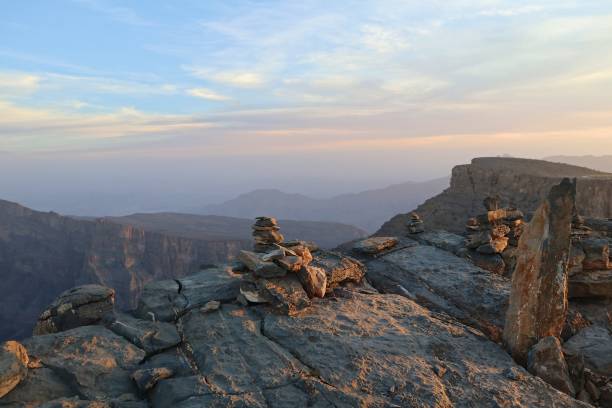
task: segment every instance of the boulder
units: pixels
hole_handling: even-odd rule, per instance
[[[211,301],[234,301],[240,292],[241,276],[232,272],[230,268],[218,267],[203,270],[193,275],[175,280],[154,282],[145,285],[135,316],[142,319],[157,321],[174,321],[183,314],[192,309],[200,307]]]
[[[117,313],[114,319],[107,324],[108,328],[116,334],[121,336],[149,354],[153,354],[172,347],[180,343],[181,339],[175,325],[170,323],[162,322],[155,322],[148,320],[137,319],[127,314],[121,313]]]
[[[610,260],[609,241],[604,238],[591,237],[581,241],[582,248],[585,253],[585,258],[583,261],[583,270],[603,270],[612,269],[612,264]]]
[[[372,237],[360,241],[354,244],[353,250],[360,253],[370,255],[374,255],[380,253],[384,251],[392,248],[397,245],[398,239],[394,237]]]
[[[27,351],[21,344],[15,341],[7,341],[0,346],[0,399],[10,392],[26,377],[28,370],[28,365],[29,359]]]
[[[162,367],[158,367],[156,368],[144,369],[136,370],[131,376],[139,390],[144,393],[152,389],[160,380],[169,378],[173,376],[174,372],[170,368]]]
[[[345,282],[349,282],[360,283],[365,275],[365,267],[361,262],[353,258],[345,256],[335,252],[329,251],[319,251],[310,265],[323,269],[327,276],[327,291],[329,292]]]
[[[583,329],[577,334],[564,343],[564,348],[570,353],[583,356],[585,366],[597,374],[609,377],[612,377],[612,337],[607,329],[603,327],[593,325]]]
[[[115,298],[115,291],[110,288],[94,284],[76,287],[63,292],[41,315],[38,320],[34,329],[34,335],[40,335],[59,332],[82,326],[90,325],[99,323],[105,316],[113,311]]]
[[[583,298],[612,297],[612,270],[591,270],[589,271],[584,271],[570,277],[569,280],[569,298]]]
[[[310,266],[303,266],[297,275],[304,289],[310,298],[317,297],[322,299],[325,295],[327,287],[327,277],[325,271],[321,268]]]
[[[90,400],[117,398],[126,394],[136,397],[136,390],[130,379],[130,374],[134,371],[145,356],[145,352],[102,326],[84,326],[53,334],[35,336],[24,341],[24,345],[32,358],[38,358],[45,367],[49,367],[69,379],[77,394]]]
[[[529,351],[527,368],[532,374],[536,375],[560,391],[573,397],[576,393],[570,378],[566,361],[565,361],[561,344],[557,338],[548,336],[542,339]]]
[[[521,236],[516,268],[512,277],[512,287],[504,330],[504,340],[512,355],[519,363],[526,364],[528,350],[541,339],[548,336],[559,337],[564,326],[568,303],[567,296],[567,282],[571,224],[575,205],[576,185],[565,178],[561,184],[553,187],[548,196],[533,216],[529,225]]]
[[[266,298],[271,298],[276,306],[285,314],[290,315],[294,315],[300,311],[310,306],[310,301],[307,294],[301,284],[296,275],[293,274],[283,278],[260,279],[257,283],[258,288],[267,293]]]

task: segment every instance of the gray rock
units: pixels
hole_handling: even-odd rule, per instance
[[[360,241],[354,244],[353,250],[365,254],[370,255],[374,255],[380,253],[384,251],[392,248],[397,245],[398,239],[394,237],[372,237]]]
[[[245,265],[248,269],[252,271],[256,270],[259,265],[262,261],[261,257],[257,254],[251,251],[241,250],[238,255],[237,259]]]
[[[569,278],[569,298],[587,298],[608,297],[612,297],[612,270],[603,270],[595,271],[593,270],[587,271],[586,270],[574,275]]]
[[[35,336],[23,342],[30,356],[40,359],[43,365],[52,369],[70,380],[78,394],[91,400],[117,398],[125,394],[135,395],[136,390],[129,377],[145,356],[145,352],[109,330],[101,326],[85,326],[53,334]]]
[[[571,338],[564,344],[564,348],[570,353],[583,356],[584,360],[585,366],[597,374],[610,377],[612,376],[612,337],[607,329],[599,326],[590,326],[582,330],[576,335]]]
[[[327,291],[329,292],[345,282],[349,282],[360,283],[365,275],[365,268],[363,264],[354,258],[348,257],[335,252],[322,250],[317,252],[317,255],[310,265],[323,269],[327,276]]]
[[[567,364],[564,358],[562,347],[558,339],[554,337],[545,337],[536,344],[529,352],[527,368],[532,373],[538,376],[558,390],[571,396],[575,396],[576,392],[570,378]]]
[[[0,407],[9,406],[17,407],[24,406],[38,406],[44,402],[75,395],[75,392],[70,385],[71,384],[66,382],[56,372],[49,368],[41,367],[42,368],[29,369],[26,377],[8,394],[0,398]]]
[[[0,398],[1,398],[10,392],[26,377],[28,370],[28,364],[29,358],[26,349],[19,343],[15,341],[10,341],[3,343],[0,347]]]
[[[71,329],[76,327],[89,325],[98,323],[109,313],[113,312],[115,291],[113,289],[94,284],[75,287],[64,292],[42,313],[38,320],[34,329],[34,335],[48,334]]]
[[[282,277],[287,274],[287,270],[273,262],[260,262],[257,266],[253,272],[254,276],[264,278],[269,278]]]
[[[418,300],[429,307],[433,307],[485,332],[489,338],[500,341],[509,294],[510,284],[508,280],[477,267],[465,259],[431,246],[420,245],[396,251],[381,258],[381,264],[374,261],[368,263],[368,278],[378,288],[382,285],[399,284],[409,292],[414,293]]]
[[[424,245],[430,245],[457,255],[459,255],[465,247],[465,237],[442,230],[434,230],[432,231],[428,231],[410,238],[415,240]]]
[[[121,313],[117,313],[112,322],[108,324],[108,328],[115,333],[123,337],[138,347],[144,350],[148,354],[153,354],[172,347],[180,343],[181,339],[175,325],[170,323],[160,322],[155,322],[148,320],[137,319],[127,314]]]
[[[310,301],[306,292],[295,274],[291,274],[284,278],[260,279],[257,283],[258,288],[263,292],[268,294],[264,297],[272,299],[274,305],[285,314],[293,315],[310,306]]]
[[[315,378],[348,396],[343,401],[351,401],[352,406],[406,407],[461,406],[542,406],[573,407],[584,406],[549,386],[541,380],[526,373],[523,381],[514,381],[507,378],[506,372],[516,366],[510,357],[498,346],[449,319],[437,316],[403,297],[391,295],[363,295],[356,293],[350,298],[343,298],[333,301],[324,299],[306,315],[294,317],[267,315],[264,320],[263,333],[299,359]]]
[[[172,369],[165,367],[156,367],[158,368],[153,368],[136,370],[131,376],[139,390],[144,393],[154,388],[155,386],[160,380],[165,379],[172,377],[174,373]]]
[[[140,318],[150,320],[173,321],[191,309],[200,307],[211,301],[227,301],[234,300],[240,292],[241,276],[232,272],[229,268],[219,267],[204,270],[196,274],[173,281],[162,281],[149,284],[145,286],[136,314]]]

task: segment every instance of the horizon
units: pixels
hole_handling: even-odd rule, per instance
[[[270,1],[185,2],[178,6],[158,2],[131,2],[129,7],[107,0],[69,0],[58,2],[22,2],[6,4],[0,31],[0,156],[0,188],[4,198],[45,209],[92,215],[112,215],[147,210],[179,210],[218,203],[255,189],[274,189],[320,198],[412,181],[418,182],[448,176],[452,167],[474,157],[508,155],[531,158],[612,154],[612,57],[608,51],[612,38],[612,5],[601,1],[512,1],[484,0],[422,4],[385,0],[374,4]]]

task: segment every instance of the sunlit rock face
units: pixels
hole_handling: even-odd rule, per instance
[[[547,196],[550,189],[564,178],[577,178],[577,207],[580,214],[589,217],[608,218],[612,217],[612,175],[581,167],[543,161],[512,158],[475,158],[471,164],[457,166],[453,169],[450,187],[442,193],[428,200],[415,210],[424,219],[426,230],[441,229],[457,233],[463,232],[465,220],[482,212],[482,201],[489,196],[499,196],[502,205],[521,209],[527,214],[533,213]],[[410,218],[410,214],[401,214],[394,217],[382,226],[376,235],[399,235]]]
[[[513,274],[511,292],[504,330],[504,341],[517,361],[525,363],[529,349],[541,339],[548,336],[559,337],[564,325],[567,309],[567,287],[571,226],[575,203],[576,187],[568,178],[557,186],[553,187],[547,198],[535,213],[530,223],[519,240],[519,252],[515,270]]]

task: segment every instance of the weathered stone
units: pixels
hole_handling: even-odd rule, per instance
[[[240,287],[240,294],[243,299],[247,302],[245,306],[251,303],[257,304],[258,303],[269,303],[273,300],[265,290],[259,287],[252,282],[243,282]]]
[[[117,398],[125,394],[135,395],[135,389],[129,378],[130,373],[134,371],[145,356],[145,352],[109,330],[101,326],[85,326],[53,334],[35,336],[26,340],[24,344],[30,355],[40,359],[45,367],[51,367],[70,379],[78,394],[91,400]]]
[[[273,262],[261,262],[256,268],[253,272],[254,276],[258,277],[267,278],[282,277],[287,274],[287,270]]]
[[[248,269],[254,272],[261,263],[262,263],[262,259],[256,253],[249,251],[241,250],[238,255],[238,260],[244,264],[245,264]]]
[[[353,245],[353,249],[357,252],[370,255],[374,255],[394,247],[398,243],[398,239],[394,237],[372,237],[360,241]]]
[[[516,267],[516,263],[519,252],[518,248],[513,246],[509,246],[501,255],[505,265],[505,269],[503,275],[511,279],[513,273]]]
[[[327,277],[325,271],[321,268],[310,266],[303,266],[297,275],[304,289],[310,298],[317,297],[322,299],[325,295],[327,287]]]
[[[610,261],[609,243],[607,239],[593,237],[580,241],[585,254],[585,258],[583,262],[583,270],[605,270],[612,269],[612,264]]]
[[[579,333],[571,338],[563,346],[569,353],[583,355],[585,366],[597,374],[612,377],[612,337],[607,329],[599,326],[589,326],[580,331]]]
[[[612,270],[603,270],[599,271],[584,271],[569,278],[569,298],[581,298],[612,297]]]
[[[235,299],[240,292],[241,276],[232,272],[230,268],[218,267],[203,270],[193,275],[173,281],[164,281],[154,282],[145,286],[143,294],[140,299],[138,308],[135,313],[137,317],[148,320],[173,321],[189,310],[200,307],[211,301],[230,301]]]
[[[218,301],[210,301],[200,308],[200,312],[205,314],[208,313],[218,310],[222,304]]]
[[[167,349],[180,343],[181,339],[175,325],[170,323],[160,322],[155,322],[148,320],[137,319],[127,314],[121,313],[117,313],[112,321],[108,323],[107,327],[116,334],[120,335],[138,347],[144,350],[148,354],[152,354]]]
[[[500,238],[493,238],[487,243],[478,247],[477,250],[479,253],[486,254],[500,254],[507,248],[509,239],[506,237],[502,237]]]
[[[264,216],[260,216],[255,218],[256,222],[255,223],[256,226],[265,227],[274,227],[278,225],[278,222],[276,218]]]
[[[478,252],[472,251],[467,251],[464,256],[468,259],[472,261],[475,265],[481,268],[489,271],[500,276],[504,275],[506,268],[505,262],[500,254],[483,254]]]
[[[64,381],[54,370],[44,367],[34,369],[29,369],[26,377],[20,382],[18,386],[5,396],[0,398],[0,407],[38,407],[45,402],[74,395],[75,392],[70,385],[69,381]]]
[[[365,268],[363,264],[354,258],[343,256],[337,253],[329,251],[319,251],[310,266],[322,268],[325,272],[327,276],[327,291],[329,292],[345,282],[351,282],[360,283],[365,275]]]
[[[296,245],[287,250],[292,252],[297,256],[301,258],[302,267],[303,266],[308,266],[313,260],[313,256],[311,253],[310,249],[305,245]]]
[[[284,278],[261,279],[257,282],[259,288],[266,291],[273,300],[274,304],[284,313],[289,315],[293,315],[310,306],[310,301],[295,273]]]
[[[273,261],[282,268],[287,271],[292,272],[297,272],[302,268],[303,264],[302,258],[298,256],[294,256],[290,255]]]
[[[568,272],[570,277],[579,273],[583,272],[583,263],[586,257],[586,255],[584,251],[580,245],[574,242],[572,242],[569,259],[568,266]]]
[[[156,368],[146,369],[141,369],[134,372],[131,376],[139,390],[144,393],[154,388],[157,383],[161,380],[169,378],[173,376],[174,372],[169,368],[161,367]]]
[[[501,201],[499,196],[488,196],[483,200],[483,204],[487,211],[494,211],[499,209],[501,205]]]
[[[561,338],[565,341],[577,334],[581,330],[591,325],[591,323],[578,311],[570,307],[567,314],[565,324],[561,334]]]
[[[414,240],[424,245],[430,245],[452,253],[458,256],[465,250],[465,239],[463,236],[451,233],[441,230],[435,230],[433,231],[428,231],[413,237]],[[404,247],[412,245],[406,245],[402,243]]]
[[[76,327],[89,325],[98,323],[103,319],[105,315],[113,311],[115,291],[113,289],[98,285],[85,285],[70,289],[62,293],[41,315],[38,320],[34,329],[34,335],[48,334],[71,329]]]
[[[278,243],[283,242],[284,238],[282,234],[276,230],[271,229],[269,230],[257,230],[253,231],[253,236],[256,242],[265,243],[263,244],[272,243]]]
[[[490,231],[483,231],[478,233],[470,235],[466,241],[465,246],[470,249],[475,249],[483,245],[487,244],[491,242],[492,238]]]
[[[15,341],[7,341],[1,345],[0,350],[0,399],[11,391],[26,377],[28,370],[28,364],[29,358],[26,349],[19,343]]]
[[[557,389],[573,397],[576,392],[572,384],[569,374],[567,365],[563,355],[562,347],[558,339],[554,337],[544,337],[529,351],[527,368],[530,372],[539,377]]]
[[[270,262],[283,257],[287,255],[285,249],[281,247],[264,254],[261,256],[261,260],[265,262]]]
[[[500,224],[492,227],[490,231],[491,231],[491,235],[494,239],[497,238],[502,238],[507,236],[511,231],[510,227],[506,225],[502,224]]]
[[[570,246],[571,221],[575,205],[576,185],[565,178],[561,184],[553,187],[547,198],[536,212],[521,238],[519,244],[519,253],[516,269],[513,274],[511,295],[504,330],[504,340],[514,358],[521,363],[525,363],[529,349],[541,339],[548,336],[559,337],[564,326],[567,307],[567,270]]]

